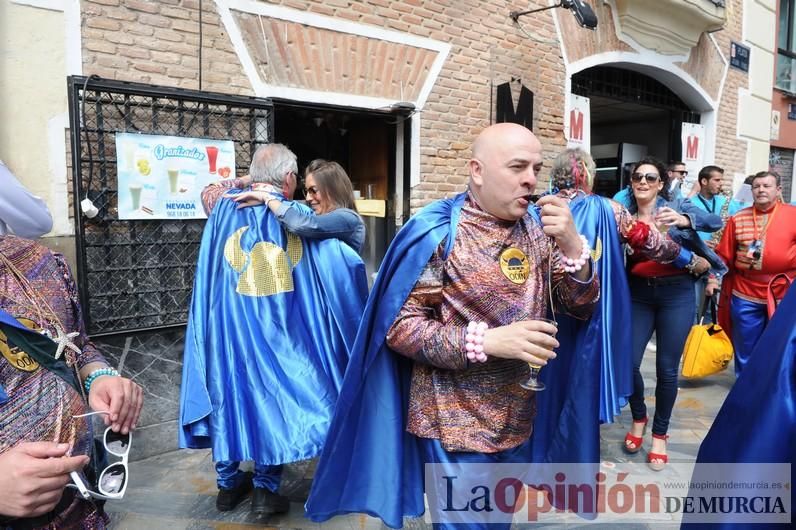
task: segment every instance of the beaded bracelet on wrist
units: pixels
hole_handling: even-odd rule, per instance
[[[565,272],[571,273],[575,273],[581,270],[586,264],[590,258],[591,250],[589,243],[585,236],[581,234],[579,236],[581,240],[582,246],[581,252],[579,257],[574,259],[562,255],[563,267]]]
[[[102,376],[119,376],[120,374],[118,371],[112,368],[100,368],[91,372],[86,378],[84,382],[84,386],[87,394],[90,393],[91,386],[96,379]]]
[[[472,362],[486,362],[487,356],[483,349],[484,332],[489,328],[485,322],[478,322],[472,321],[468,323],[465,340],[466,339],[465,347],[467,358]]]

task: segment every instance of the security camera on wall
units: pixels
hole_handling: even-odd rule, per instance
[[[596,15],[590,5],[583,0],[563,0],[561,6],[572,10],[576,20],[581,27],[592,29],[596,29],[598,22]]]
[[[598,20],[591,6],[583,0],[561,0],[559,3],[539,8],[522,11],[510,11],[509,16],[516,25],[520,17],[530,14],[536,13],[562,7],[571,10],[578,24],[582,27],[594,30],[598,24]]]

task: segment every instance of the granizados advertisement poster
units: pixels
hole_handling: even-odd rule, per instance
[[[200,193],[205,186],[218,180],[235,176],[235,150],[233,141],[126,133],[118,133],[116,137],[116,144],[118,176],[118,209],[119,219],[135,220],[142,219],[191,219],[206,218],[201,202]]]

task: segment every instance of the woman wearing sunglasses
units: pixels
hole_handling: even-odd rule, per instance
[[[357,252],[361,252],[365,238],[365,225],[356,210],[352,184],[346,172],[337,162],[320,159],[315,159],[305,169],[305,197],[314,214],[305,213],[284,198],[267,190],[253,190],[235,195],[232,200],[247,205],[266,203],[286,230],[300,236],[312,239],[321,239],[336,238],[347,244]]]
[[[677,392],[679,364],[685,341],[695,318],[694,285],[696,280],[694,267],[690,263],[686,271],[667,264],[656,263],[638,254],[631,254],[626,262],[631,296],[633,375],[633,393],[629,399],[633,420],[632,429],[626,434],[624,446],[627,452],[635,453],[640,450],[648,419],[644,395],[644,382],[640,369],[644,353],[654,331],[657,339],[656,367],[655,412],[652,429],[652,445],[647,458],[650,467],[657,471],[662,470],[668,461],[666,449],[668,427]],[[629,211],[652,230],[664,232],[679,244],[710,262],[712,272],[720,276],[726,269],[722,261],[702,241],[696,231],[714,232],[722,226],[721,218],[698,208],[687,199],[668,200],[668,180],[664,165],[656,159],[648,158],[636,163],[631,175],[631,202]]]
[[[632,393],[631,328],[627,323],[630,319],[630,297],[624,265],[624,245],[656,262],[670,264],[685,272],[685,266],[690,263],[692,253],[662,233],[652,230],[638,220],[618,201],[592,194],[593,178],[596,171],[595,162],[589,153],[579,148],[565,149],[553,162],[551,169],[551,185],[557,190],[557,194],[569,203],[579,232],[588,238],[592,248],[601,248],[599,254],[595,252],[602,291],[599,303],[591,319],[600,319],[599,329],[603,337],[598,346],[602,357],[600,379],[600,423],[612,423],[627,401],[627,397]],[[701,273],[706,272],[711,266],[704,258],[698,257],[695,271]],[[569,339],[565,333],[558,332],[562,352]]]

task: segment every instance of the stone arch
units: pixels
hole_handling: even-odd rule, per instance
[[[589,56],[567,65],[566,72],[565,96],[571,94],[571,79],[574,74],[595,66],[610,66],[639,72],[658,81],[666,86],[694,111],[701,113],[701,123],[705,126],[707,133],[705,152],[706,160],[712,160],[715,156],[715,146],[718,108],[721,92],[715,101],[702,86],[688,73],[665,58],[653,53],[645,54],[635,52],[613,51]],[[569,98],[565,97],[565,117],[569,112]]]

